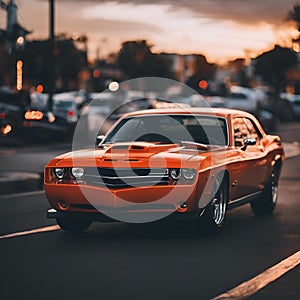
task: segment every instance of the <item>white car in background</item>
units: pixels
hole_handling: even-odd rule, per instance
[[[99,129],[108,116],[112,113],[115,103],[116,105],[116,100],[114,94],[110,92],[104,92],[100,93],[89,93],[90,101],[88,105],[83,108],[81,116],[86,118],[87,126],[89,132],[93,132]]]
[[[225,97],[224,102],[224,107],[242,110],[253,113],[256,112],[259,106],[259,99],[256,92],[249,88],[238,86],[232,86],[230,89],[229,94]]]
[[[58,93],[53,95],[53,105],[52,110],[55,116],[61,117],[61,118],[65,119],[68,124],[73,124],[77,122],[80,114],[78,107],[82,104],[82,98],[80,98],[73,93],[69,93]],[[48,110],[48,106],[49,94],[39,93],[34,92],[30,94],[31,100],[31,108],[46,111]]]
[[[70,93],[60,93],[58,94],[54,94],[53,97],[53,112],[56,116],[60,116],[64,118],[68,122],[66,123],[72,124],[77,122],[79,117],[79,113],[78,106],[79,104],[75,96]]]

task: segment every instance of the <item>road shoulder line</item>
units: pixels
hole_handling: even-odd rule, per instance
[[[232,299],[239,300],[244,299],[254,294],[261,289],[265,287],[272,282],[276,280],[295,267],[300,264],[300,250],[284,260],[270,268],[266,270],[262,273],[253,278],[222,294],[213,298],[212,300],[217,300]]]
[[[54,231],[60,230],[60,227],[58,225],[54,225],[52,226],[44,227],[31,230],[20,232],[13,233],[0,236],[0,239],[4,239],[11,238],[15,237],[28,235],[45,232]]]

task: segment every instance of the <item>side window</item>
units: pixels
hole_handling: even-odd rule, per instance
[[[242,147],[244,139],[248,137],[251,137],[251,133],[248,128],[243,118],[235,118],[233,121],[234,139],[235,146],[240,147]]]
[[[246,122],[247,127],[251,134],[251,137],[257,140],[257,141],[262,137],[261,134],[256,128],[255,124],[253,124],[253,123],[250,119],[244,118],[245,124]]]

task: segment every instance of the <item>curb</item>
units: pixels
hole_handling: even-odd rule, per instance
[[[1,195],[5,195],[14,193],[18,193],[34,191],[43,189],[43,176],[41,176],[41,174],[34,173],[18,172],[1,172],[0,175],[0,187]]]
[[[285,154],[285,158],[287,159],[295,157],[300,155],[300,149],[299,144],[298,142],[288,143],[282,142]]]

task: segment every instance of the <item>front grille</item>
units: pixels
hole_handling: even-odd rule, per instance
[[[156,168],[152,169],[148,168],[125,168],[121,169],[109,168],[87,168],[85,174],[85,180],[87,184],[95,186],[105,186],[111,189],[125,188],[128,187],[145,186],[168,185],[169,179],[167,169],[161,168]]]

